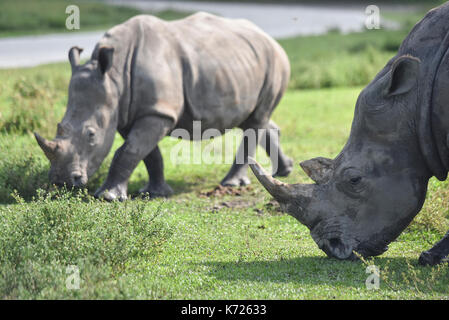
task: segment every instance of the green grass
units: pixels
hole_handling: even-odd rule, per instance
[[[96,30],[105,30],[117,24],[121,23],[134,16],[145,12],[130,7],[122,6],[111,6],[98,1],[78,0],[2,0],[0,4],[0,37],[43,34],[47,33],[64,32],[82,32]],[[66,12],[66,7],[70,5],[77,5],[80,10],[80,30],[66,30],[66,20],[69,15]],[[188,14],[171,10],[166,10],[154,14],[166,20],[180,19]]]
[[[9,133],[4,131],[0,135],[1,154],[0,159],[0,222],[0,298],[67,298],[244,299],[448,299],[448,267],[419,267],[416,262],[420,252],[428,248],[443,235],[449,227],[448,182],[431,181],[426,205],[415,221],[382,256],[368,262],[376,264],[381,270],[380,290],[372,291],[365,289],[366,264],[361,262],[343,262],[328,258],[316,246],[305,227],[292,218],[277,211],[277,207],[270,202],[270,197],[251,174],[253,185],[240,190],[241,195],[205,196],[205,192],[213,189],[228,170],[229,165],[183,165],[170,162],[170,150],[178,141],[166,137],[161,143],[167,180],[175,189],[173,198],[149,201],[137,200],[110,204],[95,200],[85,194],[76,195],[60,193],[49,198],[35,190],[48,187],[46,178],[48,163],[30,133]],[[348,137],[355,101],[362,87],[313,90],[289,90],[273,117],[282,129],[281,141],[286,153],[294,158],[296,162],[315,156],[336,156]],[[55,120],[64,111],[65,87],[70,76],[68,63],[26,69],[0,71],[0,81],[5,87],[1,95],[1,105],[13,110],[15,102],[7,98],[13,93],[11,86],[19,79],[26,81],[39,75],[47,80],[48,89],[55,97],[45,110],[56,113],[42,128],[54,132]],[[66,290],[66,267],[70,265],[78,265],[82,282],[79,290]],[[134,192],[146,182],[147,174],[142,163],[134,173],[130,182],[130,192]],[[89,185],[90,192],[100,185],[106,174],[112,153]],[[285,182],[310,182],[298,166]],[[262,162],[266,158],[260,149],[257,155]],[[121,140],[118,136],[113,148],[120,146]],[[24,101],[35,99],[26,95]]]

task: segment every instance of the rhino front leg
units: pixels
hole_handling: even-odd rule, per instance
[[[437,243],[434,247],[427,251],[425,251],[420,255],[419,259],[419,263],[422,265],[436,265],[442,262],[443,259],[449,255],[449,230],[448,232],[444,237],[444,238]]]
[[[138,191],[143,194],[147,194],[151,197],[167,197],[173,194],[173,190],[166,182],[164,176],[164,171],[163,159],[160,150],[157,145],[144,160],[149,176],[149,183],[143,188]]]
[[[128,179],[140,161],[147,157],[152,150],[156,147],[158,142],[168,133],[172,126],[172,121],[164,118],[152,117],[145,117],[136,121],[128,135],[123,145],[116,151],[109,170],[107,179],[104,183],[95,193],[95,197],[102,198],[109,201],[118,200],[122,201],[127,199],[127,193]]]

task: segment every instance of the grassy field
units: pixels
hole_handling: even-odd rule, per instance
[[[149,201],[137,200],[111,204],[95,200],[85,194],[73,195],[64,193],[47,195],[35,191],[39,188],[47,189],[48,163],[30,133],[14,134],[3,132],[0,136],[1,153],[0,162],[0,225],[0,297],[5,298],[148,298],[298,299],[337,298],[342,299],[365,298],[448,298],[449,290],[447,285],[449,268],[445,267],[417,267],[418,253],[428,248],[445,233],[449,225],[448,183],[432,180],[425,207],[413,223],[390,248],[387,253],[371,262],[380,267],[382,277],[380,291],[365,290],[366,266],[363,262],[340,262],[326,257],[313,242],[306,228],[290,217],[279,212],[276,205],[252,176],[253,186],[238,189],[233,195],[218,191],[212,192],[228,169],[228,165],[183,165],[170,162],[170,150],[178,142],[167,137],[161,144],[166,164],[166,177],[176,192],[172,198]],[[344,144],[349,132],[355,100],[361,87],[312,90],[289,90],[273,117],[283,130],[282,144],[286,152],[298,162],[313,156],[335,156]],[[0,77],[4,85],[39,75],[62,80],[59,90],[51,86],[55,96],[46,110],[62,114],[65,94],[63,88],[69,77],[68,64],[13,71],[0,71]],[[79,290],[66,290],[65,285],[65,268],[69,265],[79,266],[82,281]],[[130,184],[130,193],[135,192],[148,179],[144,166],[140,165],[133,175]],[[112,153],[89,185],[89,192],[93,191],[105,177]],[[309,181],[297,167],[286,182],[304,182]],[[42,128],[54,129],[56,116]],[[114,149],[120,145],[121,139],[117,137]],[[2,106],[9,99],[2,94]],[[259,150],[259,159],[264,160],[263,152]]]
[[[160,145],[165,161],[165,175],[176,193],[172,198],[147,201],[140,199],[118,203],[107,203],[93,199],[90,195],[104,180],[113,152],[108,157],[86,189],[80,192],[56,191],[47,182],[48,162],[31,134],[36,130],[46,137],[53,137],[65,109],[70,68],[68,63],[24,69],[0,70],[0,248],[0,299],[83,298],[218,299],[449,299],[449,268],[445,265],[434,267],[421,267],[416,263],[420,252],[427,249],[443,236],[449,227],[449,183],[432,179],[424,208],[413,222],[382,256],[367,261],[343,262],[327,258],[312,240],[307,229],[292,218],[280,212],[276,204],[250,173],[252,185],[233,190],[215,188],[229,168],[229,164],[201,165],[188,165],[170,161],[170,152],[179,141],[166,137]],[[334,157],[342,148],[348,137],[356,99],[361,89],[389,59],[407,30],[388,33],[383,31],[345,36],[335,33],[324,36],[287,39],[280,41],[288,52],[293,68],[292,84],[272,117],[282,129],[281,141],[284,151],[297,162],[316,156]],[[368,290],[365,286],[367,264],[380,267],[380,290]],[[141,163],[131,177],[129,192],[134,193],[147,182],[147,172]],[[79,290],[67,290],[66,285],[70,265],[78,268],[81,280]],[[281,180],[289,182],[311,182],[297,166],[290,176]],[[236,130],[228,135],[228,139],[239,139],[240,133]],[[262,150],[258,150],[258,159],[264,163],[267,159]],[[113,151],[121,145],[122,139],[117,136]],[[220,145],[223,139],[215,139],[214,144]],[[309,80],[313,73],[319,80]],[[309,72],[309,76],[302,75],[300,71]],[[202,142],[203,147],[211,142]]]

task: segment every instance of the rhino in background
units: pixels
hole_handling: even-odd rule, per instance
[[[430,11],[412,30],[401,45],[396,56],[392,58],[369,85],[359,94],[349,139],[343,149],[335,159],[317,158],[301,163],[302,168],[317,183],[313,184],[285,184],[267,175],[257,163],[250,164],[253,172],[268,191],[280,204],[283,209],[309,228],[313,239],[328,256],[340,259],[357,259],[354,251],[364,257],[380,255],[388,249],[388,244],[395,240],[410,223],[423,206],[429,180],[433,175],[442,181],[446,179],[449,168],[449,4],[445,4]],[[421,254],[419,263],[433,265],[439,263],[449,254],[449,233],[431,249]]]
[[[278,128],[270,117],[287,87],[290,71],[288,57],[278,43],[249,21],[227,19],[204,13],[197,13],[184,19],[168,22],[149,15],[137,16],[109,30],[99,42],[93,52],[90,60],[83,65],[79,64],[81,48],[73,47],[69,52],[72,74],[69,87],[67,111],[58,126],[56,138],[50,141],[35,134],[38,143],[51,163],[49,178],[54,185],[83,186],[98,168],[111,149],[116,131],[124,137],[125,142],[115,153],[106,181],[94,195],[110,200],[126,200],[128,179],[139,162],[143,160],[147,168],[150,179],[148,185],[140,191],[155,196],[169,196],[173,191],[164,179],[162,158],[158,143],[163,137],[180,128],[192,132],[193,121],[201,121],[202,131],[213,128],[221,132],[236,127],[243,129],[269,129],[263,141],[270,141],[270,148],[276,148],[270,160],[277,162],[277,170],[273,175],[286,176],[292,169],[292,160],[283,154],[279,146]],[[263,140],[257,137],[256,143],[242,143],[239,149],[244,161],[235,161],[221,184],[233,186],[248,184],[247,169],[247,156],[254,154],[257,142]]]

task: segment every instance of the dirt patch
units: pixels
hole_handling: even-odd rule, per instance
[[[265,204],[263,209],[270,213],[274,213],[279,214],[283,213],[278,202],[274,200],[271,200]]]
[[[214,212],[218,211],[225,208],[238,209],[242,209],[254,207],[256,206],[256,201],[255,201],[239,199],[237,200],[227,201],[223,201],[215,204],[211,209]]]
[[[220,197],[229,196],[241,196],[245,194],[247,194],[253,191],[253,189],[251,186],[237,187],[230,187],[218,185],[217,187],[216,187],[212,190],[199,192],[199,197],[205,198],[208,197]]]

